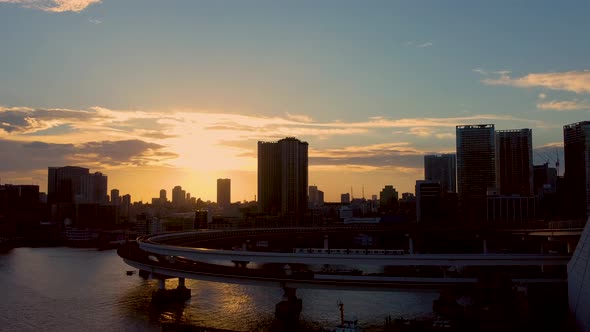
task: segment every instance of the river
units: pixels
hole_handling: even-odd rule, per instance
[[[136,274],[129,276],[125,272],[131,270],[113,250],[102,251],[67,247],[35,248],[23,247],[0,255],[0,330],[15,331],[161,331],[163,323],[178,323],[241,331],[265,331],[274,317],[274,305],[281,300],[282,292],[280,288],[260,287],[189,280],[185,283],[192,291],[192,298],[183,304],[155,305],[151,304],[151,294],[157,287],[157,280],[144,280]],[[432,315],[432,301],[439,296],[437,292],[374,292],[298,289],[296,295],[304,301],[301,317],[310,327],[333,326],[339,323],[338,301],[344,303],[345,315],[355,315],[364,331],[380,331],[386,317],[420,318]],[[167,280],[168,288],[176,287],[176,279]]]

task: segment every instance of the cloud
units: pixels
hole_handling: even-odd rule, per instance
[[[412,46],[418,48],[423,48],[432,47],[433,45],[433,43],[428,41],[429,42],[421,42],[411,41],[407,41],[405,44],[408,46]]]
[[[480,81],[484,84],[489,85],[503,85],[524,88],[529,88],[538,87],[553,90],[559,90],[572,92],[580,94],[585,93],[590,93],[590,70],[584,70],[580,71],[555,72],[543,73],[532,73],[521,77],[515,78],[511,77],[507,71],[497,72],[500,76],[497,78],[487,78]]]
[[[101,24],[102,22],[101,20],[95,19],[90,19],[88,20],[90,23],[97,24]]]
[[[537,103],[537,108],[543,110],[567,111],[586,110],[590,110],[590,102],[586,101],[580,101],[575,99],[568,101],[560,101],[552,100],[554,101],[541,102]]]
[[[178,157],[175,153],[169,152],[161,145],[137,140],[117,141],[97,141],[78,144],[68,144],[50,143],[38,141],[24,142],[0,139],[0,150],[8,153],[0,153],[2,160],[0,164],[0,171],[28,171],[40,169],[45,169],[49,166],[59,166],[73,163],[98,168],[125,166],[163,165],[166,160]]]
[[[542,100],[546,99],[547,95],[544,93],[539,93],[538,98]]]
[[[93,4],[101,3],[101,0],[0,0],[0,3],[12,3],[21,5],[22,7],[41,10],[47,12],[53,12],[57,13],[66,12],[81,12],[89,6]]]
[[[481,68],[474,68],[476,69],[472,69],[472,71],[478,73],[482,75],[487,75],[488,73],[488,72]]]
[[[428,137],[432,135],[433,134],[433,130],[431,128],[423,127],[413,127],[415,128],[410,128],[410,134],[422,137]]]
[[[323,167],[339,165],[351,168],[359,168],[365,170],[369,168],[372,170],[386,170],[394,168],[415,169],[423,166],[423,158],[424,152],[411,147],[410,143],[406,142],[396,142],[392,143],[384,143],[360,146],[350,146],[342,148],[335,148],[319,150],[311,148],[309,154],[309,160],[310,166],[317,167]]]
[[[291,114],[287,112],[286,115],[288,119],[300,122],[304,122],[308,123],[313,121],[313,119],[309,116],[304,114],[300,115],[296,114]]]

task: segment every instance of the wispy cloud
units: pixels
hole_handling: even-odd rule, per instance
[[[89,6],[93,4],[101,3],[101,0],[0,0],[0,3],[9,3],[18,4],[22,6],[22,7],[36,9],[48,12],[53,12],[57,13],[64,12],[81,12]]]
[[[410,46],[418,48],[424,48],[431,47],[434,45],[433,42],[428,41],[426,42],[406,41],[408,42],[404,43],[408,46]]]
[[[537,108],[543,110],[567,111],[586,110],[590,110],[590,102],[586,101],[581,101],[574,99],[575,100],[563,101],[559,101],[555,100],[537,103]]]
[[[529,88],[538,87],[553,90],[569,91],[580,94],[585,93],[590,93],[590,70],[584,70],[580,71],[555,72],[541,73],[533,73],[520,77],[511,77],[509,72],[495,72],[500,76],[496,78],[487,78],[480,81],[484,84],[489,85],[503,85],[524,88]]]
[[[90,23],[97,24],[101,24],[102,22],[101,20],[95,19],[90,19],[88,20]]]
[[[415,149],[409,142],[395,142],[358,146],[350,146],[342,148],[336,148],[319,150],[315,149],[310,149],[310,165],[317,166],[323,166],[340,165],[350,167],[358,167],[364,169],[368,167],[373,170],[382,169],[400,168],[411,169],[422,167],[424,151]]]
[[[505,123],[513,126],[516,122],[528,127],[540,126],[543,122],[503,115],[491,115],[487,114],[445,118],[409,118],[395,119],[379,116],[357,121],[316,121],[306,114],[288,114],[272,117],[197,110],[165,111],[143,110],[117,110],[96,106],[84,110],[66,109],[45,109],[26,107],[0,107],[0,138],[21,144],[37,142],[32,146],[25,146],[29,149],[42,143],[49,144],[43,151],[53,151],[50,156],[64,155],[63,160],[88,165],[100,164],[102,168],[145,165],[166,165],[197,170],[209,170],[230,169],[251,170],[255,165],[257,140],[277,140],[287,136],[295,136],[304,140],[318,142],[325,141],[323,149],[310,150],[313,165],[357,165],[382,169],[396,167],[411,169],[420,166],[422,152],[407,142],[395,142],[395,138],[402,141],[411,135],[423,138],[431,137],[451,143],[456,125],[479,123]],[[381,137],[391,142],[379,144],[370,141],[364,145],[340,148],[352,139],[368,135],[372,137]],[[1,160],[7,153],[1,151],[15,151],[3,148],[0,152]],[[207,162],[203,163],[202,157],[207,155]],[[333,141],[328,140],[335,137],[342,137]]]

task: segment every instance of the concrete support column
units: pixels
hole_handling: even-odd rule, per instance
[[[409,254],[414,254],[414,246],[412,237],[409,237]]]
[[[483,254],[486,255],[488,254],[487,245],[487,241],[485,238],[483,241]]]
[[[165,279],[161,278],[163,279],[158,279],[158,289],[164,290],[166,289],[165,286]]]
[[[185,288],[185,278],[183,278],[179,277],[178,280],[178,288]]]
[[[302,300],[296,297],[296,288],[289,287],[283,286],[284,293],[282,301],[278,303],[275,307],[275,318],[281,321],[288,322],[297,322],[299,318],[302,308]]]
[[[328,235],[325,235],[324,238],[324,249],[329,249],[329,244]]]

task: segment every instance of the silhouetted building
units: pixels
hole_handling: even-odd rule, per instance
[[[223,207],[229,207],[231,204],[231,179],[217,179],[217,202],[218,206]]]
[[[186,201],[186,191],[181,188],[183,187],[179,186],[175,186],[172,191],[172,203],[177,206],[183,205]]]
[[[537,198],[534,196],[523,196],[517,195],[511,196],[490,194],[487,198],[487,220],[490,222],[498,223],[496,222],[515,224],[532,222],[536,220],[537,202]]]
[[[111,192],[111,204],[114,205],[119,205],[121,204],[121,200],[120,193],[118,189],[112,189]]]
[[[415,188],[416,196],[416,217],[418,222],[432,222],[441,219],[441,185],[438,181],[422,180],[417,180]]]
[[[303,215],[307,209],[308,167],[308,143],[289,137],[275,142],[258,142],[258,206],[259,212],[263,213],[289,215]]]
[[[324,195],[323,191],[319,190],[317,186],[309,186],[309,207],[313,208],[316,207],[322,206],[324,203]]]
[[[508,130],[496,131],[496,182],[501,196],[506,196],[518,195],[523,196],[529,196],[533,195],[532,135],[532,129],[518,129],[516,130]]]
[[[548,163],[541,165],[533,165],[533,194],[541,196],[549,192],[556,192],[557,172],[556,168],[549,167]]]
[[[160,202],[161,203],[163,204],[167,202],[167,194],[165,189],[161,189],[160,192],[159,198]]]
[[[342,195],[341,193],[341,198],[340,202],[343,204],[350,204],[351,200],[350,193],[343,193]]]
[[[563,126],[564,136],[564,151],[565,171],[564,175],[567,184],[568,200],[570,207],[571,218],[583,218],[590,215],[590,121],[585,121]]]
[[[6,235],[9,236],[19,235],[24,236],[28,230],[38,225],[41,220],[41,213],[39,201],[39,186],[35,185],[16,185],[6,184],[0,186],[0,236]]]
[[[195,214],[194,229],[207,229],[208,227],[208,219],[209,211],[207,210],[198,210],[194,212],[196,213]]]
[[[76,200],[76,202],[92,203],[101,204],[108,204],[107,187],[107,176],[106,176],[99,172],[91,174],[83,175],[81,179],[81,191],[79,199]]]
[[[379,208],[381,212],[396,212],[398,208],[398,201],[399,195],[395,188],[391,185],[387,185],[381,190],[379,198],[380,200]]]
[[[494,189],[496,185],[495,177],[496,173],[495,160],[495,133],[493,124],[483,124],[479,125],[460,125],[456,127],[457,171],[457,179],[459,199],[459,207],[464,217],[469,221],[480,221],[486,219],[486,198],[488,189]]]
[[[456,192],[456,154],[442,154],[440,155],[428,155],[424,156],[424,164],[425,180],[438,181],[440,184],[442,192]]]
[[[123,222],[128,222],[129,220],[130,213],[131,207],[131,196],[128,194],[122,196],[120,211],[120,215]]]
[[[82,177],[89,175],[89,169],[75,166],[67,166],[63,167],[48,167],[48,204],[65,203],[73,203],[79,201],[82,193]]]

